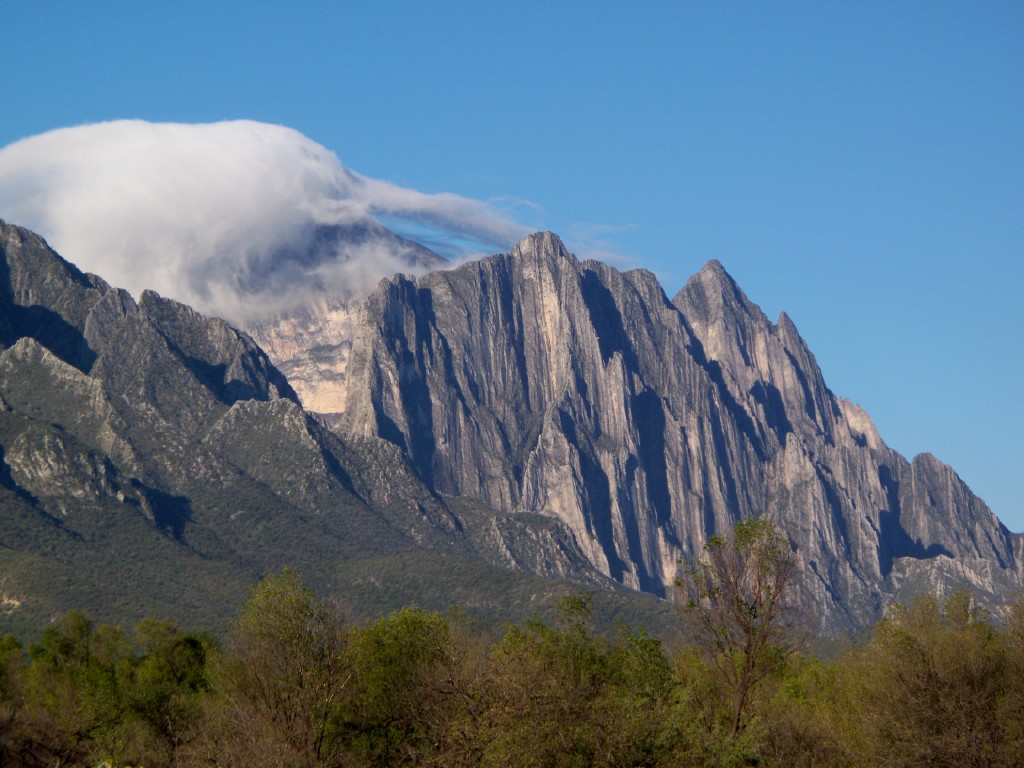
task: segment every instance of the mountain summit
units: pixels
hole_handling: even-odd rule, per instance
[[[599,262],[579,262],[551,232],[521,240],[510,252],[418,278],[399,276],[383,282],[369,298],[353,338],[342,432],[379,436],[399,446],[425,481],[442,495],[473,498],[498,510],[547,516],[563,523],[595,569],[632,588],[664,596],[671,592],[680,559],[694,557],[707,539],[747,515],[767,515],[785,530],[804,570],[803,599],[828,626],[862,626],[907,593],[936,585],[965,584],[994,598],[1022,578],[1021,537],[1010,533],[950,469],[927,454],[908,461],[885,445],[866,412],[829,391],[812,354],[785,313],[774,324],[745,295],[719,263],[710,261],[670,302],[653,275],[643,270],[621,272]]]
[[[518,619],[552,606],[582,580],[600,589],[595,600],[610,615],[639,608],[649,626],[668,612],[654,600],[640,601],[592,569],[567,535],[539,516],[519,521],[464,502],[449,506],[418,479],[400,450],[385,439],[333,433],[321,417],[304,410],[290,384],[248,335],[147,290],[138,299],[67,263],[32,232],[0,221],[0,630],[35,636],[56,617],[73,608],[87,611],[97,620],[129,626],[149,615],[189,625],[222,630],[253,582],[286,564],[301,572],[306,583],[343,604],[353,620],[411,603],[440,611],[456,600],[489,620]],[[540,576],[573,576],[576,585]]]
[[[968,586],[991,604],[1022,583],[1024,537],[1008,532],[951,469],[927,454],[908,461],[885,445],[866,412],[828,390],[813,356],[786,314],[773,324],[717,262],[710,262],[670,301],[652,273],[577,260],[551,232],[531,235],[506,252],[448,270],[382,280],[364,301],[334,299],[263,328],[267,353],[246,334],[147,290],[138,299],[65,262],[33,233],[0,223],[0,623],[32,631],[70,607],[87,608],[102,621],[132,621],[147,613],[217,627],[260,573],[289,564],[361,616],[413,601],[436,609],[455,601],[509,617],[585,583],[605,605],[641,606],[645,623],[669,613],[667,604],[637,593],[671,598],[679,564],[742,517],[765,514],[785,531],[802,571],[802,602],[826,634],[863,627],[877,619],[888,605],[918,592]],[[298,394],[273,361],[294,362]]]

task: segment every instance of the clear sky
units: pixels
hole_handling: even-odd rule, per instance
[[[539,3],[3,2],[1,146],[50,129],[121,118],[196,123],[242,118],[288,126],[335,152],[348,169],[427,193],[448,192],[489,202],[531,228],[555,230],[581,255],[606,253],[617,267],[642,266],[657,272],[670,297],[710,258],[717,258],[771,318],[785,309],[810,345],[832,390],[866,407],[887,443],[909,457],[925,450],[951,464],[1012,530],[1024,530],[1024,300],[1024,4],[1019,2]]]

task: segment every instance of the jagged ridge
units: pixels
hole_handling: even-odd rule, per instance
[[[832,628],[866,625],[892,601],[927,578],[951,585],[949,573],[992,597],[1021,579],[1020,538],[1009,533],[948,467],[925,455],[910,463],[886,447],[865,412],[828,391],[813,356],[786,315],[773,325],[716,262],[711,262],[670,302],[652,274],[638,270],[623,273],[597,262],[580,263],[550,232],[523,239],[511,252],[418,278],[399,276],[383,282],[367,301],[348,363],[349,388],[342,430],[383,437],[401,447],[427,483],[443,494],[471,497],[505,512],[536,513],[563,521],[596,569],[636,589],[668,595],[681,558],[694,557],[708,537],[746,515],[764,514],[781,522],[805,567],[804,600]]]
[[[304,568],[310,581],[328,589],[340,558],[391,555],[448,539],[454,524],[450,515],[394,457],[386,457],[387,470],[380,469],[374,445],[362,445],[358,455],[320,421],[302,410],[290,385],[252,340],[220,320],[205,318],[185,306],[147,291],[138,300],[65,262],[35,234],[0,222],[0,503],[0,560],[4,565],[0,591],[17,597],[19,626],[36,626],[47,613],[86,606],[105,619],[139,618],[144,610],[219,627],[252,581],[264,571],[286,564]]]
[[[85,608],[98,620],[130,626],[142,616],[157,616],[200,627],[222,629],[250,585],[265,572],[287,565],[298,569],[311,586],[343,604],[353,620],[411,601],[436,610],[460,602],[490,618],[518,618],[552,605],[572,587],[559,581],[528,577],[509,569],[576,578],[603,588],[597,600],[613,612],[635,609],[664,627],[664,606],[630,597],[590,567],[563,527],[550,520],[501,515],[468,502],[458,504],[458,515],[419,481],[396,446],[377,437],[341,436],[300,406],[290,385],[247,335],[148,291],[138,300],[65,262],[35,234],[0,222],[0,629],[32,636],[63,611]]]

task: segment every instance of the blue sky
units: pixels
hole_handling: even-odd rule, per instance
[[[866,407],[887,443],[908,456],[926,450],[951,464],[1012,530],[1024,530],[1024,342],[1024,5],[1017,2],[685,3],[148,3],[4,3],[4,70],[0,146],[50,129],[120,118],[196,123],[242,118],[289,126],[336,153],[344,165],[364,175],[429,193],[448,192],[489,202],[526,226],[557,231],[580,254],[608,253],[618,267],[643,266],[656,272],[671,297],[706,260],[716,257],[772,318],[785,309],[810,345],[832,390]]]

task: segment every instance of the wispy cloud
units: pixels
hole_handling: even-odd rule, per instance
[[[335,154],[290,128],[248,121],[194,125],[117,121],[57,130],[19,141],[0,150],[0,218],[30,227],[44,235],[56,249],[79,266],[137,294],[145,287],[238,322],[300,302],[311,292],[358,292],[393,271],[409,271],[409,254],[391,240],[371,235],[346,245],[309,250],[319,226],[360,226],[379,218],[395,221],[456,252],[504,249],[529,231],[494,205],[452,194],[428,194],[357,174],[343,166]]]
[[[615,225],[578,222],[568,226],[567,244],[580,259],[591,259],[606,262],[620,269],[630,269],[646,266],[646,261],[625,255],[620,252],[615,244],[615,236],[635,229],[635,225]]]

